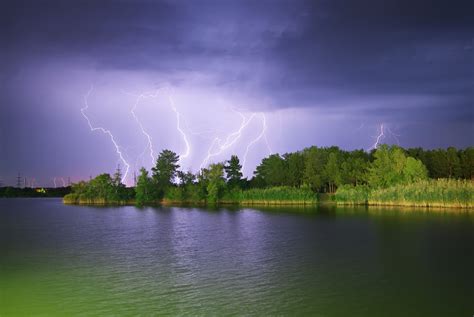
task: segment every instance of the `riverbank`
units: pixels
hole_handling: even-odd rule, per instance
[[[163,199],[164,200],[146,203],[141,206],[157,206],[161,205],[166,206],[195,206],[199,207],[232,205],[237,206],[307,206],[316,205],[318,201],[295,201],[273,200],[261,200],[239,201],[220,201],[216,204],[210,204],[203,201],[183,201]],[[135,200],[121,201],[107,201],[103,199],[84,199],[72,200],[68,197],[63,197],[63,203],[67,205],[102,206],[136,206],[137,204]]]

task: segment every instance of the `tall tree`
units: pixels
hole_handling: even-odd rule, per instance
[[[302,185],[305,165],[303,153],[299,152],[295,152],[293,153],[287,153],[283,155],[286,164],[287,170],[286,180],[285,184],[290,186],[299,187]]]
[[[316,147],[312,147],[305,150],[305,162],[304,179],[306,183],[310,186],[313,191],[320,191],[325,181],[323,173],[325,163],[326,159],[322,150]]]
[[[222,194],[222,193],[225,188],[226,183],[224,177],[224,166],[221,162],[216,164],[210,164],[208,172],[208,183],[207,188],[208,196],[207,198],[209,203],[213,204],[217,203]]]
[[[113,199],[118,201],[127,199],[126,187],[122,182],[122,175],[120,165],[118,165],[116,170],[112,178],[113,194]]]
[[[426,168],[423,163],[419,160],[412,157],[408,157],[406,160],[405,166],[403,172],[403,181],[406,183],[414,182],[419,180],[423,180],[428,178],[428,172]]]
[[[234,155],[232,155],[230,159],[226,163],[225,167],[224,168],[226,175],[228,186],[231,188],[237,188],[237,187],[241,188],[242,186],[242,179],[243,175],[241,169],[242,171],[242,166],[240,163],[238,156]]]
[[[458,151],[453,147],[449,147],[446,151],[446,155],[448,171],[448,177],[451,178],[459,178],[461,175],[461,163],[458,155]]]
[[[264,182],[266,186],[279,186],[284,184],[286,180],[287,172],[285,161],[283,159],[279,154],[273,154],[268,157],[263,159],[260,165],[256,169],[254,173],[257,179],[259,176]]]
[[[329,191],[330,193],[334,193],[336,189],[336,186],[338,186],[342,183],[342,179],[341,170],[339,166],[339,160],[337,152],[333,152],[329,154],[328,159],[325,165],[324,170],[325,178],[327,179],[328,183]]]
[[[369,156],[365,151],[361,150],[356,150],[351,152],[347,153],[346,157],[344,161],[341,165],[342,183],[347,184],[357,185],[362,183],[366,181],[366,177],[369,160]]]
[[[152,168],[152,177],[157,186],[158,190],[158,196],[163,197],[165,191],[172,185],[174,180],[177,175],[177,172],[180,166],[177,164],[179,161],[179,156],[175,152],[164,149],[159,155],[155,167]]]
[[[399,183],[403,180],[403,172],[406,162],[406,157],[402,149],[397,146],[390,147],[384,144],[383,144],[374,152],[374,160],[370,166],[368,175],[369,185],[376,187],[387,187]]]
[[[474,147],[469,147],[459,152],[461,153],[459,155],[460,157],[461,171],[461,177],[465,178],[466,179],[473,179],[474,181]]]
[[[151,202],[155,200],[155,187],[151,178],[149,177],[148,172],[145,168],[141,168],[136,187],[135,189],[136,193],[136,201],[137,205],[142,205]]]

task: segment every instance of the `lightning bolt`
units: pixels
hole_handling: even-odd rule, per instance
[[[56,177],[53,178],[54,188],[57,188]]]
[[[162,91],[160,88],[153,93],[143,93],[139,95],[135,95],[137,98],[131,110],[131,113],[139,127],[143,135],[146,137],[148,145],[148,149],[153,165],[156,160],[155,152],[153,148],[153,144],[151,135],[146,131],[143,125],[136,114],[135,111],[141,100],[147,98],[156,98]],[[167,88],[167,95],[169,103],[173,112],[175,113],[177,122],[176,128],[181,135],[185,144],[186,148],[185,152],[179,155],[181,161],[186,158],[190,155],[191,147],[186,134],[181,127],[181,115],[176,106],[174,102],[170,88]],[[147,151],[147,149],[144,150]]]
[[[153,147],[152,138],[149,133],[145,130],[141,122],[138,118],[135,112],[136,109],[141,99],[148,98],[154,98],[158,96],[159,92],[159,90],[158,90],[153,94],[142,94],[138,95],[133,107],[132,106],[131,113],[139,127],[142,133],[146,137],[148,144],[148,148],[152,162],[152,166],[154,164],[156,160]]]
[[[84,97],[84,102],[85,106],[81,109],[81,113],[82,115],[86,120],[88,124],[91,131],[91,132],[100,131],[105,134],[109,136],[115,148],[116,152],[120,159],[126,167],[125,172],[123,176],[121,182],[125,182],[127,176],[129,171],[130,166],[128,162],[126,161],[122,152],[111,131],[101,127],[94,127],[85,112],[89,107],[88,103],[88,99],[93,90],[93,86],[92,85],[89,91],[88,91]],[[56,182],[55,185],[56,187]]]
[[[385,138],[384,129],[384,124],[382,123],[379,128],[379,133],[374,144],[367,150],[370,151],[373,149],[377,149],[379,145],[381,140]]]
[[[244,170],[246,164],[247,158],[249,152],[251,147],[263,138],[266,144],[268,152],[271,154],[273,152],[270,147],[266,135],[267,126],[266,123],[266,117],[264,113],[259,113],[262,118],[262,129],[260,134],[253,140],[247,145],[244,155],[242,165],[242,170]]]
[[[241,115],[242,121],[240,127],[235,131],[229,134],[226,138],[224,143],[221,143],[221,139],[217,137],[212,142],[207,155],[201,164],[200,169],[204,167],[212,157],[217,156],[223,153],[227,149],[236,143],[240,139],[242,132],[248,124],[252,121],[256,114],[252,113],[248,119],[242,113],[237,111],[233,109],[240,117]],[[217,150],[213,152],[215,145],[217,143]]]
[[[378,135],[374,138],[376,139],[374,143],[371,147],[366,150],[370,151],[374,149],[377,149],[383,139],[384,140],[388,135],[390,136],[396,141],[397,145],[400,145],[400,142],[399,137],[401,136],[392,132],[389,126],[383,123],[381,123],[378,130],[379,130]]]
[[[396,141],[397,145],[400,145],[400,141],[399,140],[400,135],[393,133],[389,127],[387,126],[386,128],[388,132]]]
[[[191,149],[190,144],[186,135],[184,131],[182,130],[181,125],[181,121],[180,119],[181,115],[177,109],[174,102],[172,95],[173,94],[169,91],[168,95],[168,99],[170,103],[172,110],[175,112],[176,116],[176,127],[179,132],[182,136],[184,142],[186,146],[186,148],[185,152],[179,155],[179,162],[188,157],[190,153]]]

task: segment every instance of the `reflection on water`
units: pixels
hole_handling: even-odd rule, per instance
[[[177,315],[242,315],[401,316],[455,316],[471,315],[474,311],[473,269],[474,265],[474,225],[472,213],[437,210],[322,206],[309,208],[220,208],[213,210],[197,208],[149,208],[119,207],[103,208],[64,206],[58,199],[14,199],[0,201],[0,315],[44,314],[49,315],[81,315],[89,313],[104,315],[168,314]]]

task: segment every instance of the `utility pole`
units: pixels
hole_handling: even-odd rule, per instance
[[[21,186],[21,181],[22,181],[20,172],[18,172],[17,181],[17,188],[20,188]]]
[[[136,171],[134,171],[134,187],[138,186],[137,185],[137,182]]]

